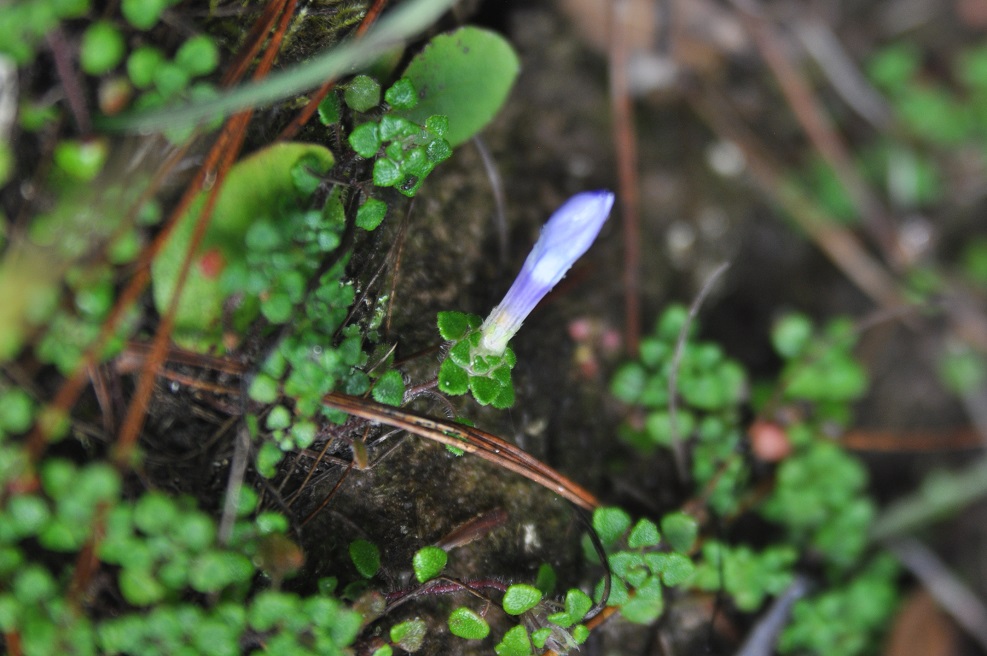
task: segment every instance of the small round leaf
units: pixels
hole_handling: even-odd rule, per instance
[[[516,584],[509,586],[503,598],[502,605],[505,611],[511,615],[519,615],[535,607],[542,600],[542,594],[540,590],[533,586],[525,584]]]
[[[476,613],[470,609],[465,607],[461,607],[454,610],[450,615],[448,620],[448,624],[450,632],[458,637],[470,640],[482,640],[489,634],[490,628],[486,621]]]
[[[381,403],[394,406],[400,406],[403,401],[405,390],[405,386],[403,378],[400,372],[396,370],[389,370],[382,375],[378,380],[372,391],[373,398]]]
[[[377,546],[371,542],[363,539],[359,539],[352,542],[349,547],[349,551],[351,559],[359,573],[366,578],[371,578],[376,574],[380,567],[380,552]]]
[[[369,76],[363,75],[357,75],[349,84],[344,93],[344,100],[349,107],[358,112],[366,112],[378,105],[380,101],[380,86],[378,82]]]
[[[107,21],[98,21],[89,26],[83,35],[80,54],[80,63],[84,71],[93,75],[98,75],[108,72],[117,66],[124,56],[126,45],[123,37],[119,30]]]
[[[528,632],[524,626],[519,625],[513,627],[507,631],[502,639],[495,647],[495,653],[499,656],[529,656],[532,651],[532,647]]]
[[[427,546],[417,551],[413,558],[413,566],[416,578],[420,582],[424,582],[433,578],[439,574],[445,566],[447,561],[447,554],[443,549],[432,546]]]

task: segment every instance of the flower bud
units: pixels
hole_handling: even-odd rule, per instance
[[[503,354],[509,341],[520,328],[524,320],[537,304],[562,278],[578,258],[582,256],[594,241],[609,215],[614,202],[614,193],[604,190],[578,193],[556,210],[547,222],[515,281],[501,303],[494,309],[481,326],[480,348],[487,353],[498,355]]]

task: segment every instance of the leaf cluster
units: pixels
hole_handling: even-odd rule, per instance
[[[477,402],[483,405],[492,405],[497,408],[510,408],[515,400],[511,371],[516,363],[516,357],[509,347],[501,356],[490,354],[481,348],[480,316],[457,312],[439,312],[437,321],[440,335],[449,342],[448,354],[440,366],[438,381],[438,390],[451,395],[461,395],[469,391]]]
[[[695,567],[689,555],[697,538],[698,526],[694,518],[682,512],[671,513],[662,518],[660,526],[645,517],[634,523],[624,509],[616,507],[601,507],[593,512],[592,525],[608,553],[607,560],[612,577],[608,605],[619,607],[624,618],[635,623],[648,624],[659,618],[664,609],[664,588],[688,585],[693,579]],[[601,602],[606,580],[601,579],[595,590],[596,600]],[[596,559],[587,537],[584,541],[584,551],[589,559]]]
[[[272,590],[258,591],[253,587],[260,571],[274,578],[290,570],[270,555],[272,542],[279,542],[282,554],[289,543],[286,518],[270,511],[255,514],[256,494],[245,489],[229,547],[218,544],[216,522],[190,500],[151,490],[130,501],[122,496],[121,476],[114,467],[98,461],[82,466],[52,457],[40,464],[38,490],[22,490],[6,498],[0,506],[0,632],[18,636],[22,653],[107,654],[238,654],[254,640],[297,654],[338,654],[355,639],[363,618],[327,593],[306,597]],[[0,415],[0,488],[10,490],[24,471],[25,452],[8,434],[22,431],[33,410],[18,391],[1,393],[5,412]],[[79,561],[81,552],[89,548],[107,576],[102,583],[119,603],[112,613],[82,613],[73,599],[74,571],[67,563]],[[188,601],[193,595],[207,595],[195,603]]]

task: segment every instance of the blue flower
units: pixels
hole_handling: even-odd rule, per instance
[[[503,355],[509,341],[520,328],[524,320],[542,298],[560,281],[576,260],[584,254],[596,238],[610,212],[614,202],[614,193],[604,190],[578,193],[555,211],[543,228],[541,234],[513,284],[501,303],[494,309],[481,326],[480,350],[493,355]]]

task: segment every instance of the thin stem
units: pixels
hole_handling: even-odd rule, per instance
[[[637,169],[636,134],[628,73],[629,60],[624,33],[629,9],[627,0],[617,0],[613,3],[611,17],[612,23],[610,65],[610,91],[613,122],[614,143],[616,150],[623,231],[623,249],[624,255],[623,284],[625,299],[625,347],[630,358],[637,358],[640,339],[639,274],[640,266],[639,189]]]

